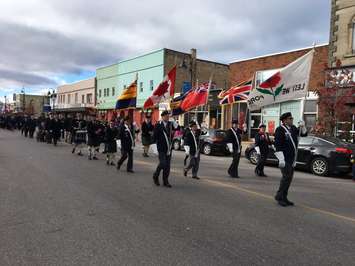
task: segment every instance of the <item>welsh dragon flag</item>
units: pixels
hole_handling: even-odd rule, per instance
[[[309,80],[311,67],[314,53],[314,48],[311,51],[291,63],[254,88],[251,91],[248,98],[248,106],[251,111],[260,109],[261,107],[274,104],[297,99],[304,97],[308,90]]]
[[[174,95],[174,91],[176,76],[176,66],[174,66],[165,77],[164,79],[153,92],[153,94],[145,101],[144,105],[144,109],[152,108],[157,105],[161,102],[168,100],[170,97]]]

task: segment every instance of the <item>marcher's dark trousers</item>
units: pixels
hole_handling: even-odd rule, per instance
[[[34,137],[34,130],[30,130],[29,133],[29,137],[32,138]]]
[[[54,146],[56,146],[58,141],[58,136],[55,136],[54,134],[53,138],[53,142]]]
[[[276,196],[278,200],[283,200],[287,199],[288,191],[292,181],[294,172],[294,168],[292,165],[292,164],[286,162],[285,167],[283,168],[281,168],[282,178],[280,182],[280,186]]]
[[[192,169],[192,177],[197,177],[198,172],[199,168],[200,160],[200,154],[199,154],[196,156],[190,155],[190,159],[189,164],[186,168],[186,172],[187,172]]]
[[[233,159],[232,163],[229,168],[228,170],[228,174],[232,177],[239,177],[238,172],[240,157],[240,153],[234,153],[233,155]]]
[[[171,153],[170,156],[163,152],[159,152],[159,163],[154,174],[154,178],[158,180],[161,170],[163,170],[163,183],[165,184],[169,184],[168,180],[170,172],[171,157]]]
[[[121,150],[121,157],[117,163],[117,167],[121,167],[121,166],[126,159],[128,158],[127,167],[127,171],[129,171],[133,170],[133,150],[131,149],[129,150]]]
[[[29,133],[28,129],[25,129],[24,133],[25,137],[28,137],[28,131]]]
[[[264,166],[266,162],[267,156],[267,155],[268,154],[260,152],[262,153],[259,155],[258,156],[258,160],[257,165],[255,169],[256,174],[259,175],[264,174]]]

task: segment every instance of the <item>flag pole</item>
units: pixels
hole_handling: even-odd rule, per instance
[[[207,111],[209,114],[209,107],[208,100],[209,102],[210,88],[211,90],[213,75],[214,77],[215,68],[213,68],[212,73],[211,73],[208,85],[207,94],[206,103],[207,109],[208,107]],[[202,124],[204,121],[205,123],[206,113],[205,111],[203,115],[203,119]],[[209,128],[209,124],[208,122],[208,126]]]

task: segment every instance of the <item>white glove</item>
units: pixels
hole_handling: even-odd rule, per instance
[[[247,130],[247,124],[245,123],[241,126],[243,127],[243,131],[246,132]]]
[[[227,146],[230,152],[233,153],[233,144],[231,143],[227,143]]]
[[[185,154],[188,155],[189,155],[190,149],[191,148],[187,145],[184,145]]]
[[[276,152],[274,153],[277,158],[279,161],[279,168],[284,168],[285,166],[285,160],[284,155],[282,151],[278,151],[280,152]]]
[[[254,148],[256,151],[259,156],[261,154],[260,149],[260,147],[259,146],[255,146],[255,148]]]
[[[305,122],[301,120],[301,121],[298,122],[298,126],[301,127],[305,127]]]

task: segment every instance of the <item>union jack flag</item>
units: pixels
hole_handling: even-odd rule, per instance
[[[252,79],[251,79],[232,87],[225,91],[223,91],[217,96],[221,99],[220,102],[221,105],[226,104],[231,104],[240,101],[249,99],[248,98],[248,96],[252,88]]]

